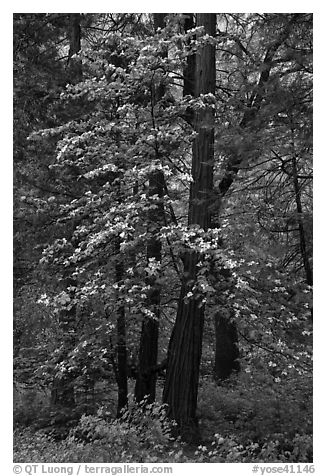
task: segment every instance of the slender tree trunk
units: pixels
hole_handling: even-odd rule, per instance
[[[119,301],[117,312],[117,344],[116,348],[117,362],[115,369],[118,389],[117,418],[121,417],[124,408],[128,406],[128,385],[127,354],[126,320],[125,311],[125,306],[120,296],[116,296]],[[121,240],[119,236],[117,236],[115,242],[115,252],[116,256],[115,269],[115,275],[116,283],[120,286],[122,285],[124,277],[124,266],[123,257],[121,254]],[[116,182],[116,187],[117,199],[120,204],[123,200],[123,196],[121,188],[121,180],[122,172],[119,173],[113,173],[111,177],[111,186],[115,180]],[[119,164],[121,168],[125,168],[123,162]]]
[[[160,302],[161,290],[155,276],[148,276],[146,282],[149,286],[147,301],[148,306],[153,313],[155,317],[151,318],[145,316],[142,323],[139,352],[138,373],[135,388],[135,398],[137,402],[142,401],[146,395],[149,403],[155,400],[157,374],[155,369],[157,365],[159,325],[160,315]],[[149,232],[152,234],[148,241],[147,248],[147,262],[154,258],[156,262],[161,262],[161,241],[154,235],[159,232],[164,223],[164,209],[162,201],[157,204],[156,209],[152,209],[148,212]],[[161,200],[164,194],[164,177],[161,171],[153,171],[149,178],[149,197],[157,195]]]
[[[142,401],[146,395],[149,403],[155,401],[157,371],[156,373],[158,350],[158,343],[160,312],[161,289],[154,276],[147,276],[147,282],[149,289],[147,303],[155,317],[152,318],[144,317],[142,324],[139,353],[138,372],[135,388],[135,398],[137,402]],[[163,204],[164,188],[164,176],[161,170],[156,170],[151,173],[149,177],[149,182],[148,197],[157,196],[160,200],[156,207],[148,212],[148,231],[150,235],[147,246],[147,261],[153,259],[160,264],[162,256],[161,242],[156,236],[160,229],[164,224],[164,208]],[[164,95],[164,88],[160,86],[157,88],[152,87],[152,118],[153,126],[155,129],[154,104]],[[154,14],[154,26],[156,32],[158,28],[163,28],[165,14]],[[155,153],[155,158],[159,160],[159,153],[157,147]]]
[[[183,89],[183,96],[189,95],[195,97],[195,83],[196,61],[196,54],[192,53],[187,55],[187,61],[183,71],[184,80]],[[194,28],[195,26],[195,19],[194,14],[190,13],[191,14],[185,14],[184,23],[184,29],[185,33]],[[188,107],[185,114],[185,119],[189,124],[193,125],[194,118],[194,114],[192,108]],[[190,46],[191,39],[189,38],[187,46]]]
[[[167,373],[163,397],[163,401],[168,404],[168,416],[177,422],[182,438],[188,441],[196,441],[199,435],[196,414],[200,363],[201,359],[204,316],[204,307],[200,297],[192,296],[185,302],[186,295],[191,292],[197,276],[197,266],[200,257],[199,253],[187,251],[184,257],[184,272],[176,319],[169,345]],[[214,131],[214,111],[208,106],[195,114],[195,128],[197,135],[193,145],[192,174],[193,180],[190,190],[188,221],[189,225],[197,224],[206,231],[210,226],[210,212],[209,205],[213,191]],[[215,92],[215,46],[207,44],[198,49],[196,56],[196,96]],[[197,26],[204,26],[207,35],[215,36],[216,14],[197,14]]]
[[[126,328],[125,307],[123,303],[118,307],[117,314],[117,375],[118,393],[117,416],[120,417],[124,408],[128,405],[128,391],[127,368],[127,356],[126,333]],[[118,284],[121,284],[123,280],[124,270],[122,259],[119,255],[120,249],[120,240],[117,241],[118,260],[115,267],[116,269],[116,280]]]
[[[79,53],[81,49],[81,14],[77,13],[69,14],[70,25],[69,34],[70,45],[69,49],[68,56],[67,66],[69,74],[69,83],[74,84],[80,81],[82,77],[82,65],[81,60],[77,59],[72,56]]]
[[[159,325],[160,315],[160,303],[161,291],[160,286],[156,281],[155,276],[148,276],[146,281],[149,286],[147,301],[148,306],[153,313],[155,317],[151,318],[145,317],[142,323],[142,327],[140,341],[138,371],[135,388],[135,397],[136,401],[142,401],[146,395],[149,403],[155,401],[157,373],[155,369],[157,365]],[[149,238],[147,246],[147,260],[153,259],[157,262],[161,262],[161,241],[154,236],[164,224],[163,219],[164,209],[161,201],[155,209],[150,210],[148,214],[149,230],[152,236]],[[149,180],[149,197],[155,195],[162,199],[164,193],[163,188],[164,178],[161,171],[151,173]]]
[[[299,238],[300,242],[300,250],[301,254],[306,277],[306,281],[308,285],[313,286],[313,275],[308,252],[307,250],[306,237],[303,221],[302,215],[303,211],[301,198],[300,187],[298,178],[297,161],[296,155],[292,157],[292,168],[293,186],[294,188],[296,205],[298,217]]]
[[[74,54],[79,53],[81,46],[81,37],[80,14],[69,14],[69,31],[68,31],[70,42],[68,63],[67,67],[69,71],[69,79],[72,84],[81,80],[82,76],[82,67],[81,62],[72,58]],[[75,400],[73,380],[73,376],[67,370],[63,374],[54,378],[51,393],[51,403],[54,405],[66,406],[71,407],[75,406]],[[61,311],[59,317],[60,326],[63,331],[64,338],[63,347],[63,354],[60,359],[62,361],[66,359],[69,353],[74,347],[76,343],[76,320],[77,306],[75,305]],[[68,294],[72,302],[75,296],[73,289],[77,283],[68,275],[65,280],[65,287],[69,289]]]
[[[196,57],[195,53],[187,55],[187,62],[183,72],[184,78],[183,92],[183,96],[189,95],[194,96],[195,90],[195,79],[196,61]],[[193,13],[185,14],[184,23],[184,29],[186,33],[195,27],[195,19]],[[190,45],[190,38],[188,41],[188,45]]]

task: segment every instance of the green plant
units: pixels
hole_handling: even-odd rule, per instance
[[[235,435],[240,443],[246,445],[251,442],[258,443],[261,447],[267,442],[277,440],[281,446],[286,449],[289,444],[297,435],[305,435],[311,438],[312,430],[312,404],[311,379],[308,375],[290,379],[279,385],[266,373],[258,371],[250,375],[243,373],[226,384],[219,386],[211,381],[203,381],[199,396],[199,415],[205,441],[210,440],[216,429],[223,435]],[[296,449],[301,454],[303,450]]]

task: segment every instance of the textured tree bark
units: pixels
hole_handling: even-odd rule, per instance
[[[155,276],[148,276],[146,281],[150,288],[147,299],[147,304],[155,316],[154,318],[143,317],[139,351],[138,372],[135,388],[135,400],[139,402],[143,400],[146,396],[149,403],[155,401],[157,372],[155,370],[157,365],[158,349],[159,322],[160,318],[160,305],[161,293],[160,286],[157,282]],[[155,236],[164,224],[164,207],[163,203],[164,189],[164,175],[159,169],[150,173],[149,180],[148,197],[158,196],[159,200],[156,207],[148,211],[148,231],[150,235],[147,246],[147,262],[154,258],[156,262],[161,262],[162,255],[161,244],[160,240]],[[160,86],[152,89],[152,116],[153,124],[155,127],[154,107],[155,103],[164,95],[164,87]],[[159,13],[154,15],[154,27],[155,31],[164,27],[164,22],[165,14]],[[155,153],[157,160],[159,157],[157,147]]]
[[[163,402],[168,404],[168,416],[176,421],[181,436],[184,440],[192,442],[198,440],[199,436],[196,414],[200,364],[202,348],[202,341],[204,318],[204,307],[200,297],[194,295],[185,301],[185,297],[191,291],[197,275],[197,265],[200,255],[196,252],[187,251],[184,257],[184,272],[176,319],[169,345],[166,382],[163,394]],[[189,225],[197,224],[206,231],[210,226],[210,210],[208,205],[211,199],[213,190],[214,132],[214,112],[211,107],[207,106],[195,114],[195,128],[197,135],[193,145],[192,172],[193,181],[190,190],[188,221]],[[197,97],[201,94],[215,93],[215,45],[206,44],[198,48],[196,56],[196,84],[195,93]],[[216,14],[197,14],[197,26],[204,26],[207,35],[215,36]]]
[[[213,374],[216,379],[224,379],[230,376],[233,370],[239,370],[240,365],[237,360],[238,356],[237,339],[233,340],[237,334],[236,323],[230,325],[228,320],[222,313],[217,313],[214,318],[215,332],[215,358]],[[187,57],[187,63],[184,69],[184,79],[183,96],[189,95],[195,96],[195,83],[196,61],[196,55],[192,54]],[[184,27],[185,33],[195,27],[194,14],[185,14]],[[188,123],[193,124],[194,116],[192,109],[188,108],[186,112],[186,119]],[[220,228],[218,210],[211,222],[211,227]],[[225,279],[221,275],[221,280]]]

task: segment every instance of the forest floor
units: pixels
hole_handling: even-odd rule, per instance
[[[201,438],[198,444],[188,445],[178,440],[172,440],[168,437],[159,404],[154,404],[149,410],[141,411],[135,406],[130,410],[133,415],[132,420],[120,421],[113,418],[115,401],[113,393],[107,392],[107,401],[95,414],[81,417],[74,420],[63,414],[61,419],[49,412],[47,393],[25,391],[15,398],[14,462],[105,462],[110,463],[137,462],[312,462],[312,399],[310,382],[304,376],[277,386],[271,385],[262,375],[260,382],[243,374],[239,379],[220,385],[208,379],[201,380],[198,403],[198,415]]]

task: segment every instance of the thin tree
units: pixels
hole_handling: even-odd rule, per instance
[[[65,359],[76,344],[76,319],[77,307],[75,301],[74,290],[76,283],[74,278],[66,272],[64,278],[64,285],[67,291],[68,305],[59,311],[59,322],[63,337],[62,348],[62,354],[60,357],[60,361]],[[81,25],[80,27],[81,18],[80,14],[69,14],[68,38],[69,36],[69,49],[67,65],[69,80],[73,85],[82,79],[82,73],[81,62],[77,59],[73,56],[79,53],[81,46]],[[51,393],[51,403],[55,405],[61,405],[71,407],[75,405],[74,384],[73,386],[74,375],[66,370],[62,373],[58,373],[54,378]],[[73,234],[73,229],[67,232]]]
[[[117,418],[121,416],[124,408],[126,408],[128,404],[128,389],[127,366],[127,347],[126,324],[126,315],[124,302],[119,302],[117,310],[117,344],[116,348],[117,356],[117,369],[116,374],[118,389]],[[119,287],[123,283],[124,275],[124,267],[123,256],[121,253],[121,241],[120,236],[117,236],[115,245],[116,249],[115,277]],[[121,189],[121,175],[114,180],[117,182],[117,191],[118,203],[121,203],[123,199]],[[120,167],[124,165],[120,163]]]
[[[135,398],[138,402],[143,400],[146,395],[148,403],[155,401],[157,372],[158,342],[160,314],[161,288],[155,276],[149,275],[146,280],[149,287],[147,299],[147,304],[153,314],[153,317],[144,316],[142,326],[139,351],[138,372],[135,388]],[[164,207],[163,203],[164,189],[164,173],[160,170],[154,170],[149,174],[148,195],[149,199],[152,197],[157,197],[158,201],[155,208],[151,208],[148,213],[148,230],[149,236],[147,244],[147,261],[154,260],[160,264],[162,257],[162,247],[161,242],[157,235],[164,224]],[[164,85],[160,84],[156,87],[153,80],[152,82],[151,95],[151,112],[153,129],[156,130],[156,124],[154,110],[154,105],[164,96]],[[165,13],[154,13],[154,26],[155,32],[160,28],[164,27]],[[158,147],[156,143],[155,150],[155,158],[158,162],[160,158]]]
[[[295,196],[299,236],[300,247],[300,251],[306,278],[307,285],[313,286],[313,275],[312,268],[310,262],[311,257],[309,256],[307,242],[306,233],[303,220],[303,209],[301,193],[301,189],[299,181],[298,165],[297,161],[298,161],[295,149],[294,140],[292,139],[293,154],[291,159],[293,187]],[[292,133],[293,136],[293,130]]]

